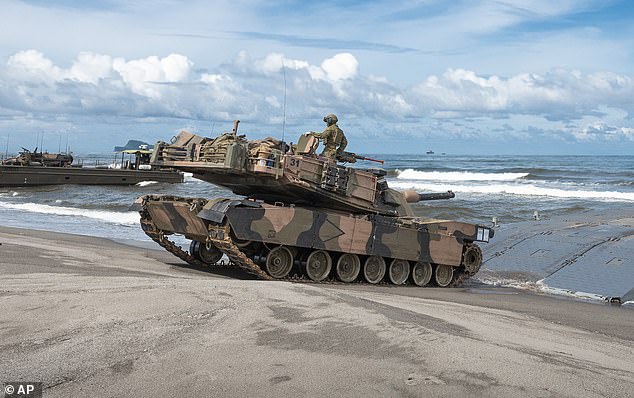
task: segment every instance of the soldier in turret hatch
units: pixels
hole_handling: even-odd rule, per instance
[[[310,135],[322,140],[324,145],[324,149],[321,154],[321,156],[335,159],[346,147],[348,142],[342,130],[336,124],[338,120],[336,115],[330,114],[325,116],[323,120],[327,124],[327,128],[321,133],[310,132]]]

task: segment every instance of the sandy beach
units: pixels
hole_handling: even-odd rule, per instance
[[[450,289],[364,286],[328,286],[256,281],[231,273],[189,268],[165,251],[128,246],[105,239],[3,227],[0,232],[0,374],[3,380],[43,381],[45,397],[94,396],[98,397],[237,396],[481,396],[494,397],[527,396],[626,397],[634,391],[634,310],[628,308],[542,295],[512,289],[474,286]]]

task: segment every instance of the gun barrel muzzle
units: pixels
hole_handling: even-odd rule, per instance
[[[435,200],[443,200],[450,199],[455,197],[455,193],[451,191],[435,193],[419,193],[412,190],[404,191],[405,198],[408,203],[415,203],[420,201]]]

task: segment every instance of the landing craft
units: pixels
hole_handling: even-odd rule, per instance
[[[414,216],[410,203],[426,200],[440,200],[454,198],[454,192],[434,193],[399,192],[388,187],[385,170],[348,167],[340,162],[353,162],[363,157],[348,152],[340,153],[336,159],[316,155],[318,140],[309,134],[302,135],[296,145],[288,145],[274,138],[250,141],[237,133],[238,120],[232,131],[215,138],[206,138],[183,131],[169,143],[160,142],[156,144],[151,163],[193,173],[194,177],[229,189],[244,199],[212,199],[149,195],[138,198],[134,207],[140,211],[142,228],[149,237],[182,260],[197,266],[216,264],[225,254],[232,264],[263,279],[352,282],[361,280],[371,284],[386,282],[398,285],[410,283],[420,286],[431,284],[442,287],[453,286],[478,272],[482,261],[482,251],[475,242],[488,242],[495,232],[488,227],[455,221],[424,219]],[[181,234],[192,241],[186,252],[167,237],[172,234]]]
[[[144,148],[121,150],[121,167],[113,168],[106,166],[83,167],[83,164],[73,164],[73,156],[69,153],[53,153],[33,151],[24,148],[18,156],[5,159],[0,163],[0,187],[23,187],[47,185],[77,184],[82,185],[134,185],[144,181],[151,181],[171,183],[181,183],[184,179],[184,174],[173,169],[153,168],[149,165],[151,150]],[[129,159],[124,161],[124,154],[134,158],[134,160]]]

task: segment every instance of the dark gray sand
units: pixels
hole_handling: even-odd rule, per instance
[[[178,259],[163,251],[131,247],[102,239],[2,227],[0,241],[0,381],[44,381],[44,397],[104,396],[108,397],[237,396],[279,397],[284,396],[480,396],[495,397],[524,396],[625,397],[634,394],[634,310],[507,289],[470,287],[457,289],[397,288],[362,286],[319,286],[240,279],[185,267]]]

